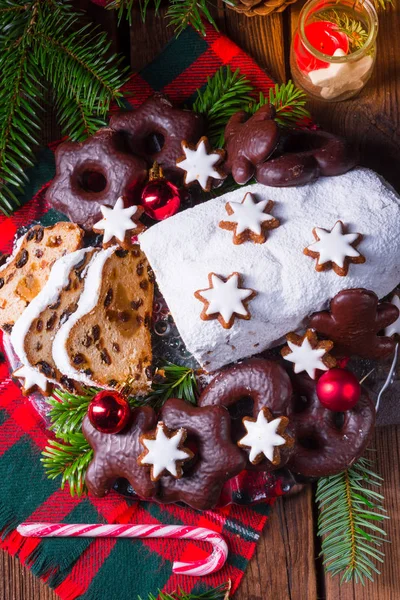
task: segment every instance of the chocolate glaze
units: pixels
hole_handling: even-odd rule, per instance
[[[155,160],[163,168],[165,176],[177,175],[181,180],[184,172],[176,166],[176,161],[184,154],[180,143],[184,140],[188,143],[197,143],[202,135],[204,127],[202,116],[191,111],[175,108],[169,100],[161,93],[156,93],[135,110],[127,112],[121,112],[111,117],[110,126],[113,130],[127,134],[131,150],[135,154],[143,158],[150,168]]]
[[[90,492],[97,497],[102,497],[108,493],[117,478],[122,477],[127,479],[140,497],[147,498],[156,494],[157,488],[157,483],[152,482],[148,470],[138,465],[137,458],[143,449],[139,440],[140,435],[154,428],[157,421],[155,413],[151,407],[141,407],[133,410],[130,425],[119,434],[108,434],[102,433],[95,429],[90,422],[87,415],[83,422],[82,431],[94,452],[94,457],[88,468],[86,475],[86,484]]]
[[[292,377],[294,393],[292,398],[291,419],[296,431],[296,436],[293,453],[288,461],[287,466],[293,473],[308,477],[318,477],[336,474],[352,465],[363,453],[369,441],[374,428],[375,420],[375,407],[362,388],[360,401],[351,409],[343,413],[333,412],[323,406],[318,399],[316,392],[316,382],[303,373]]]
[[[316,313],[309,319],[309,325],[323,335],[334,342],[333,352],[339,355],[357,355],[364,358],[377,359],[383,359],[393,354],[396,345],[395,339],[377,334],[396,320],[400,314],[398,308],[389,302],[383,302],[379,304],[379,300],[376,294],[369,290],[358,288],[344,290],[338,293],[332,300],[330,304],[330,310]]]
[[[183,467],[183,475],[182,479],[176,479],[169,475],[162,477],[159,482],[159,492],[157,499],[162,502],[168,503],[181,501],[198,510],[204,510],[209,509],[216,505],[220,496],[224,483],[244,469],[246,465],[246,460],[244,454],[231,440],[230,419],[228,411],[223,406],[215,406],[195,407],[179,399],[170,399],[164,405],[161,411],[160,418],[168,428],[173,430],[182,427],[186,429],[187,433],[186,445],[194,451],[195,459]]]
[[[227,154],[224,170],[227,174],[231,173],[236,183],[245,184],[254,175],[256,166],[266,160],[275,149],[279,140],[279,129],[273,118],[276,111],[269,105],[264,105],[253,116],[249,116],[244,110],[233,115],[228,122],[225,129],[225,147]]]
[[[120,196],[125,196],[129,202],[132,198],[133,191],[145,180],[147,173],[146,163],[143,159],[130,153],[124,135],[116,133],[108,127],[100,130],[83,142],[79,143],[66,142],[58,146],[55,154],[56,160],[56,175],[46,193],[46,199],[51,206],[65,214],[74,222],[82,225],[85,229],[90,230],[96,222],[102,218],[100,207],[104,205],[113,206]],[[98,192],[91,188],[97,186]]]
[[[292,386],[288,375],[278,362],[255,358],[237,364],[220,372],[203,391],[199,399],[199,406],[221,405],[229,410],[232,421],[232,437],[236,443],[247,433],[241,419],[246,416],[256,418],[262,408],[267,407],[274,417],[289,416],[291,406]],[[246,448],[242,450],[247,459],[246,469],[271,471],[285,466],[294,449],[287,447],[279,447],[281,459],[280,465],[274,465],[266,458],[254,466],[248,459],[249,452]],[[294,438],[294,431],[289,417],[289,423],[285,433]]]
[[[313,181],[321,175],[326,176],[333,176],[345,173],[355,166],[358,161],[357,153],[346,140],[330,133],[319,130],[300,129],[292,131],[282,137],[281,142],[271,159],[257,166],[256,175],[257,181],[262,184],[277,187],[304,185]]]

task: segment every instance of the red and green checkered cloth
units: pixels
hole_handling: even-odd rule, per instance
[[[60,491],[59,482],[46,479],[40,461],[40,453],[49,437],[44,425],[27,398],[21,396],[20,389],[11,379],[2,352],[0,358],[0,527],[2,548],[19,558],[36,575],[44,580],[65,600],[80,598],[87,600],[123,600],[140,595],[144,600],[149,592],[157,593],[158,589],[170,592],[180,587],[186,591],[206,589],[231,579],[233,591],[237,589],[270,512],[270,506],[265,504],[250,508],[233,505],[217,511],[197,512],[191,509],[173,505],[163,507],[153,503],[133,503],[112,492],[106,499],[84,498],[71,498],[68,490]],[[223,65],[228,65],[233,69],[239,68],[259,90],[266,92],[273,82],[249,57],[227,38],[208,27],[206,39],[189,28],[168,45],[160,56],[140,73],[133,76],[127,86],[127,106],[137,106],[156,90],[163,91],[176,103],[190,105],[197,88],[204,86],[207,78]],[[210,549],[193,542],[158,540],[23,539],[14,529],[22,521],[36,521],[78,523],[93,523],[100,522],[184,524],[208,527],[224,534],[230,549],[228,562],[220,572],[201,579],[172,575],[172,561],[203,556]],[[34,221],[49,225],[64,217],[46,205],[44,194],[47,184],[54,174],[54,160],[51,146],[42,151],[38,165],[29,172],[30,183],[19,210],[10,218],[0,217],[0,251],[7,253],[11,251],[14,236],[18,228]]]

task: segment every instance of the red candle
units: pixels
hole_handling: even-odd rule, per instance
[[[317,50],[322,53],[332,56],[336,50],[340,48],[347,54],[349,49],[348,37],[337,29],[337,26],[333,23],[325,21],[315,21],[305,26],[305,35],[309,43]],[[299,68],[303,71],[308,73],[315,70],[328,67],[329,63],[321,60],[312,55],[310,51],[303,44],[297,32],[294,41],[294,48]]]

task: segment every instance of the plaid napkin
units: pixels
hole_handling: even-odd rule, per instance
[[[59,482],[46,480],[40,461],[40,453],[49,438],[43,423],[28,400],[21,396],[19,387],[12,381],[0,346],[0,517],[1,547],[16,556],[37,576],[42,578],[65,600],[73,600],[78,597],[88,600],[123,600],[141,595],[144,600],[149,592],[157,593],[158,589],[170,592],[180,587],[185,591],[203,590],[231,579],[233,591],[238,587],[270,511],[270,504],[265,504],[250,508],[229,506],[221,510],[200,512],[174,505],[162,507],[154,503],[132,503],[113,492],[106,499],[84,498],[71,498],[68,489],[60,491]],[[228,39],[209,28],[206,39],[189,28],[168,45],[160,56],[140,73],[133,76],[127,86],[127,107],[136,107],[156,90],[163,91],[177,104],[190,104],[197,88],[204,86],[208,77],[224,64],[234,69],[239,68],[259,90],[266,92],[273,82],[247,55]],[[201,557],[209,548],[193,542],[158,540],[24,539],[14,530],[19,523],[26,520],[48,522],[182,524],[207,527],[223,533],[229,546],[229,559],[224,568],[216,574],[201,579],[173,575],[171,569],[172,561]],[[29,172],[30,183],[23,199],[23,206],[10,218],[0,217],[0,252],[10,252],[14,236],[18,228],[34,221],[47,225],[66,218],[47,206],[44,197],[47,183],[54,175],[53,144],[42,151],[38,165]]]

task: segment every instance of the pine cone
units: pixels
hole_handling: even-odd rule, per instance
[[[289,5],[297,1],[298,0],[235,0],[236,4],[234,5],[229,2],[226,3],[228,7],[240,13],[244,13],[247,17],[262,16],[268,15],[274,12],[282,12]]]

